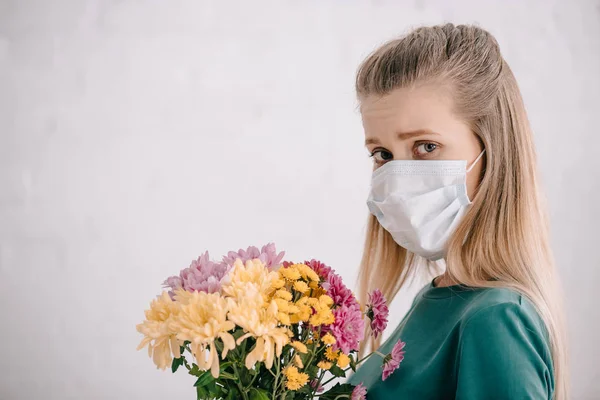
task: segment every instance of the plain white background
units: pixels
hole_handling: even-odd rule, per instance
[[[243,1],[135,1],[0,0],[0,316],[0,399],[194,399],[193,377],[156,370],[145,352],[134,351],[141,337],[134,328],[165,277],[176,273],[207,248],[216,259],[228,250],[273,241],[294,260],[316,257],[335,267],[350,284],[356,279],[366,219],[370,168],[353,90],[354,73],[360,61],[379,44],[418,25],[444,22],[477,23],[493,32],[520,84],[536,135],[541,170],[553,227],[553,245],[565,288],[569,325],[574,399],[600,399],[598,286],[599,268],[600,143],[597,116],[600,109],[600,4],[596,1]],[[416,289],[412,287],[394,303],[391,327],[397,323]]]

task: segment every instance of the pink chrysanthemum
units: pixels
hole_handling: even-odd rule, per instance
[[[356,303],[350,306],[342,305],[334,309],[333,313],[335,318],[335,322],[328,326],[323,327],[322,333],[330,332],[335,338],[336,342],[333,346],[333,350],[339,350],[348,355],[351,351],[359,349],[359,342],[364,338],[364,322],[359,305]]]
[[[367,316],[370,320],[370,326],[375,338],[384,331],[387,326],[389,311],[385,298],[379,289],[375,289],[369,296],[369,301],[367,307]]]
[[[163,285],[172,289],[169,293],[172,297],[175,290],[181,288],[187,291],[203,291],[209,293],[214,293],[219,291],[221,287],[221,280],[227,273],[230,267],[224,263],[216,263],[210,260],[208,251],[200,256],[197,260],[193,260],[190,266],[182,270],[178,276],[173,276],[166,279]]]
[[[354,388],[351,395],[351,400],[365,400],[366,398],[367,391],[365,386],[361,383]]]
[[[331,271],[327,282],[330,286],[326,289],[328,294],[333,300],[335,305],[339,306],[344,305],[350,307],[358,304],[356,299],[354,295],[351,290],[347,288],[340,276],[332,272]]]
[[[405,343],[399,340],[394,346],[391,353],[385,357],[383,365],[382,380],[385,381],[400,365],[404,358],[405,351],[403,350]]]
[[[223,262],[230,266],[234,264],[237,258],[240,258],[244,264],[249,260],[258,259],[264,263],[269,269],[276,270],[281,265],[281,261],[285,253],[283,252],[277,253],[276,248],[274,243],[268,243],[259,250],[256,246],[251,246],[246,250],[241,249],[237,252],[232,251],[228,252],[227,256],[223,256]]]

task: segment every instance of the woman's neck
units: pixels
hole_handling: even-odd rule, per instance
[[[449,277],[447,273],[444,273],[434,279],[433,283],[435,287],[444,287],[453,286],[458,284],[460,283],[455,280],[454,280],[450,277]]]

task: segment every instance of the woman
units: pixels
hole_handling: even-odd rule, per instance
[[[399,339],[405,343],[402,365],[384,381],[381,376],[381,358],[370,356],[351,378],[351,384],[364,383],[370,399],[567,399],[566,343],[561,312],[561,297],[551,254],[538,187],[533,139],[517,83],[491,34],[476,26],[450,25],[417,28],[405,37],[384,44],[370,55],[359,68],[356,85],[368,150],[375,163],[368,205],[371,213],[360,275],[360,289],[363,299],[373,288],[380,288],[390,302],[416,270],[444,260],[447,269],[419,292],[406,316],[379,351],[387,355]]]

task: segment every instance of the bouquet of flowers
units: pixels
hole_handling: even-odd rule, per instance
[[[288,400],[318,398],[324,400],[347,399],[356,400],[366,398],[365,386],[338,383],[325,390],[326,385],[337,378],[344,378],[348,371],[373,354],[383,356],[383,380],[398,367],[403,355],[403,342],[398,342],[391,355],[372,352],[361,360],[355,358],[365,331],[365,320],[369,322],[373,336],[379,335],[387,326],[388,308],[380,291],[376,290],[369,295],[369,301],[364,312],[353,294],[331,268],[315,259],[301,263],[282,262],[284,252],[278,254],[272,242],[260,250],[255,247],[228,253],[220,262],[210,261],[208,251],[192,262],[190,266],[164,282],[166,290],[151,302],[150,309],[145,312],[146,319],[136,328],[144,337],[138,348],[148,347],[149,354],[158,368],[163,369],[170,367],[174,373],[183,366],[196,379],[195,386],[198,399]]]

